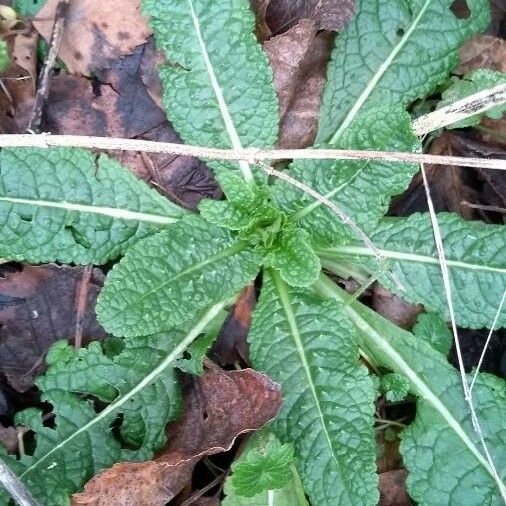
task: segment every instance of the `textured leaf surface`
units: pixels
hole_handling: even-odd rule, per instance
[[[420,504],[428,505],[439,504],[457,505],[470,504],[479,504],[502,505],[503,501],[499,496],[497,488],[476,462],[476,458],[464,447],[455,432],[451,430],[439,414],[423,398],[417,401],[417,414],[413,423],[401,433],[402,441],[400,449],[403,456],[403,461],[409,473],[407,483],[411,497]],[[506,434],[506,424],[504,420],[504,411],[506,407],[506,386],[505,381],[492,375],[482,374],[473,389],[473,394],[477,415],[485,435],[488,448],[492,452],[495,466],[504,482],[506,478],[506,453],[504,449]],[[452,381],[444,380],[438,375],[444,390],[444,399],[461,399],[458,421],[470,436],[474,433],[468,407],[464,402],[460,380],[455,373],[451,375]]]
[[[282,279],[291,286],[296,287],[304,287],[309,286],[317,280],[321,269],[321,264],[310,243],[309,236],[304,230],[298,229],[292,229],[282,233],[279,247],[274,250],[272,254],[271,265],[280,272]]]
[[[232,465],[232,472],[231,483],[236,493],[241,496],[252,497],[266,490],[280,489],[293,479],[291,467],[294,459],[294,446],[288,443],[283,444],[272,434],[264,431],[254,435],[241,455]]]
[[[503,293],[506,289],[506,234],[504,226],[465,221],[456,215],[441,213],[438,218],[452,283],[452,294],[457,323],[460,327],[485,328],[491,325],[498,308]],[[430,218],[427,214],[415,214],[407,218],[387,218],[371,238],[391,263],[391,270],[404,289],[400,288],[388,273],[380,277],[381,282],[408,302],[424,304],[429,311],[436,311],[449,321],[448,308]],[[372,253],[362,247],[344,246],[333,249],[342,253],[366,257]],[[497,323],[497,327],[506,326],[506,308],[504,308]],[[366,263],[370,272],[375,272],[378,268],[375,260]]]
[[[232,476],[226,479],[224,491],[227,497],[223,500],[223,506],[268,506],[272,505],[281,506],[308,506],[298,473],[293,465],[293,446],[289,444],[281,444],[277,438],[271,433],[266,431],[262,431],[252,437],[245,450],[235,462],[232,467]],[[263,488],[254,495],[246,497],[242,492],[251,490],[261,484],[270,485],[275,488]]]
[[[3,149],[0,156],[0,257],[35,263],[57,261],[68,263],[101,264],[122,254],[128,246],[173,222],[183,215],[184,211],[167,200],[134,176],[117,162],[102,154],[98,159],[89,151],[73,148],[54,148],[48,149],[25,148],[21,149]]]
[[[506,83],[506,75],[505,73],[488,69],[480,69],[467,74],[461,79],[457,80],[446,90],[442,94],[442,99],[438,104],[438,108],[444,107],[473,94],[482,91],[492,88],[498,85]],[[490,109],[484,113],[477,114],[447,126],[446,128],[463,128],[478,125],[483,117],[487,117],[493,119],[500,119],[503,113],[506,109],[506,105],[503,104]]]
[[[453,505],[476,504],[498,505],[502,503],[499,486],[483,454],[481,445],[472,425],[469,407],[465,401],[459,373],[431,345],[401,329],[360,303],[343,306],[345,313],[361,332],[360,341],[361,347],[379,365],[404,375],[410,382],[412,392],[420,397],[418,401],[417,417],[412,427],[405,432],[402,450],[404,459],[409,472],[408,485],[410,494],[419,504],[430,506],[437,504]],[[473,395],[489,450],[503,481],[506,476],[506,454],[503,450],[506,433],[506,425],[503,413],[506,407],[504,382],[495,378],[487,382],[489,386],[476,385]],[[343,302],[349,301],[349,295],[328,280],[318,286],[324,294]]]
[[[7,44],[2,38],[0,41],[0,72],[2,72],[8,66],[9,62],[9,57]]]
[[[402,163],[326,160],[300,160],[291,165],[290,175],[306,184],[328,198],[365,230],[373,230],[388,208],[392,196],[402,193],[418,169],[416,165]],[[411,127],[411,118],[407,113],[398,108],[393,107],[388,109],[377,109],[370,111],[355,122],[346,132],[337,147],[352,149],[402,151],[413,151],[418,149],[419,145]],[[309,232],[316,244],[326,244],[353,237],[352,233],[330,209],[315,202],[313,198],[284,182],[277,182],[273,189],[276,200],[287,213],[298,212],[297,218],[300,225]]]
[[[381,378],[381,390],[385,393],[387,401],[398,402],[404,400],[409,392],[410,384],[406,377],[400,374],[396,373],[388,373]]]
[[[330,141],[336,143],[360,113],[373,107],[399,105],[404,106],[418,98],[428,95],[439,85],[445,82],[450,72],[458,63],[458,48],[470,36],[485,29],[489,22],[489,11],[488,2],[484,0],[466,0],[471,13],[467,19],[459,19],[449,10],[454,0],[358,0],[357,5],[357,14],[345,31],[336,41],[328,71],[328,79],[324,94],[317,140],[321,142]]]
[[[192,319],[196,312],[214,303],[231,297],[250,282],[257,274],[261,260],[252,252],[245,250],[245,244],[235,241],[228,231],[212,225],[198,217],[191,216],[130,248],[121,261],[114,266],[107,278],[97,304],[97,314],[100,322],[112,335],[125,336],[146,335],[174,328]]]
[[[65,344],[56,346],[49,356],[50,366],[46,375],[39,379],[43,399],[52,403],[55,425],[44,423],[41,410],[31,408],[18,414],[15,422],[36,432],[36,442],[33,453],[19,458],[3,456],[6,462],[28,486],[33,495],[45,506],[68,506],[68,497],[99,471],[119,461],[149,459],[165,439],[165,426],[168,420],[178,414],[179,392],[175,379],[173,365],[183,352],[223,310],[225,303],[221,302],[210,309],[190,326],[188,332],[173,335],[171,339],[140,338],[126,341],[123,350],[114,343],[102,352],[98,343],[76,352]],[[116,431],[111,430],[112,424],[120,430],[121,438],[116,437]],[[96,405],[95,398],[104,402]]]
[[[437,351],[446,356],[450,351],[453,339],[452,334],[447,324],[440,315],[434,312],[429,313],[422,313],[418,318],[417,322],[412,330],[413,334],[418,338],[423,339],[429,343]]]
[[[165,52],[170,64],[161,69],[161,77],[164,88],[164,105],[170,119],[185,142],[213,147],[234,148],[253,146],[268,147],[275,145],[278,129],[277,101],[274,89],[272,73],[266,57],[256,39],[254,33],[255,20],[247,0],[227,0],[219,2],[212,0],[144,0],[143,4],[146,13],[150,15],[158,46]],[[210,162],[211,166],[217,168],[227,167],[238,168],[236,163]]]
[[[290,441],[295,445],[297,464],[305,489],[314,505],[357,505],[376,504],[378,498],[376,485],[374,436],[372,419],[374,411],[374,388],[365,368],[358,363],[358,349],[354,333],[343,325],[339,306],[305,292],[294,291],[286,286],[278,275],[270,273],[265,276],[261,297],[254,314],[249,340],[253,365],[282,385],[284,404],[280,414],[272,426],[274,433],[283,441]]]

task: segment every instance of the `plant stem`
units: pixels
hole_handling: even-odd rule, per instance
[[[323,159],[362,160],[385,161],[411,163],[427,163],[442,166],[452,166],[482,168],[501,170],[506,170],[506,160],[500,159],[488,159],[468,157],[433,155],[420,153],[361,150],[327,149],[285,149],[261,150],[254,148],[232,149],[224,149],[144,140],[90,136],[35,134],[0,134],[0,147],[36,147],[40,148],[59,147],[78,147],[91,149],[137,151],[155,153],[163,153],[219,160],[243,161],[253,164],[266,160],[305,159]]]

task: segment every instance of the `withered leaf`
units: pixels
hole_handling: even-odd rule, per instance
[[[140,0],[71,0],[66,18],[65,28],[59,56],[71,73],[91,75],[94,70],[108,68],[110,62],[119,57],[130,53],[139,45],[145,42],[150,33],[146,20],[142,15],[141,10]],[[34,26],[45,39],[49,40],[54,23],[55,13],[60,0],[48,0],[33,21]]]
[[[25,266],[21,271],[8,274],[0,280],[0,371],[4,373],[12,387],[21,392],[30,388],[36,375],[42,371],[44,355],[51,344],[60,339],[68,339],[74,336],[77,316],[76,305],[80,290],[83,268],[77,267],[47,265],[45,266]],[[84,342],[105,337],[105,332],[96,321],[94,309],[96,298],[102,285],[103,275],[100,270],[94,268],[87,292],[87,303],[82,322]]]
[[[213,347],[213,351],[219,358],[222,365],[231,365],[240,360],[242,360],[249,364],[247,337],[251,320],[251,315],[256,302],[255,286],[251,284],[242,291],[219,333],[218,339]]]
[[[474,70],[482,68],[486,68],[503,72],[506,72],[506,40],[488,35],[478,35],[467,41],[462,47],[460,51],[460,65],[455,72],[460,75],[462,75]]]
[[[413,504],[407,493],[406,484],[406,471],[402,469],[399,469],[379,474],[379,479],[380,499],[379,506],[409,506]]]
[[[273,34],[279,34],[284,32],[303,19],[310,19],[314,21],[316,26],[319,30],[337,31],[344,28],[354,15],[356,6],[354,0],[270,0],[264,10],[267,24]]]
[[[414,324],[418,316],[423,310],[422,306],[413,304],[409,304],[381,285],[375,284],[373,290],[372,301],[372,305],[376,312],[377,312],[400,327],[406,329],[410,329]]]
[[[184,393],[185,408],[182,420],[168,426],[169,443],[165,450],[153,461],[138,463],[120,463],[101,473],[88,482],[83,493],[75,494],[72,499],[72,506],[110,506],[114,505],[133,506],[162,506],[180,491],[188,480],[197,461],[204,456],[228,450],[240,433],[258,429],[275,417],[281,405],[280,387],[264,375],[249,369],[238,371],[209,371],[199,378],[192,378]]]
[[[280,124],[279,143],[279,148],[302,148],[312,145],[316,134],[319,107],[325,81],[326,66],[329,58],[333,39],[333,35],[328,33],[321,33],[317,35],[317,26],[312,20],[304,19],[285,33],[274,37],[265,42],[264,46],[273,69],[276,90],[279,98],[281,120]]]

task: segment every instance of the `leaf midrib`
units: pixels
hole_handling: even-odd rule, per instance
[[[0,197],[0,202],[6,202],[14,204],[26,205],[30,205],[34,207],[43,207],[60,209],[66,211],[74,211],[87,214],[96,214],[106,216],[111,218],[128,220],[166,225],[172,224],[178,222],[179,218],[141,212],[124,209],[105,206],[98,206],[68,202],[63,200],[59,202],[55,201],[39,199],[32,199],[8,197]]]
[[[342,135],[355,118],[381,79],[389,69],[397,56],[406,44],[422,18],[432,1],[433,0],[426,0],[420,11],[396,46],[392,50],[384,62],[380,66],[360,95],[357,100],[349,111],[338,129],[329,140],[330,144],[335,144],[340,140]]]
[[[498,484],[495,476],[488,463],[472,441],[452,414],[440,400],[439,398],[404,358],[389,342],[354,309],[356,302],[346,303],[347,294],[343,293],[327,277],[322,277],[317,283],[317,289],[326,296],[341,302],[345,302],[344,310],[359,329],[364,339],[373,341],[374,345],[381,349],[397,366],[399,371],[406,375],[406,376],[416,388],[423,399],[429,403],[446,421],[450,427],[485,469],[500,489],[503,483]]]
[[[340,465],[334,450],[332,442],[328,430],[312,376],[298,328],[295,316],[289,298],[286,286],[279,275],[275,271],[271,270],[270,275],[277,290],[283,311],[290,329],[290,333],[293,339],[309,385],[325,437],[338,474],[340,475],[344,490],[349,504],[354,504],[350,497],[353,497],[348,488],[347,483],[342,474]]]
[[[398,260],[417,263],[429,264],[439,266],[439,259],[431,256],[392,250],[382,249],[377,249],[383,257]],[[327,248],[319,250],[315,253],[324,257],[328,257],[334,259],[343,255],[358,256],[365,256],[370,257],[375,256],[374,252],[367,248],[359,246],[339,246],[337,247]],[[490,272],[502,274],[506,274],[506,267],[497,267],[481,264],[447,259],[447,264],[449,267]]]
[[[167,369],[204,330],[209,322],[215,318],[226,305],[229,301],[222,301],[212,307],[202,316],[179,344],[175,346],[162,362],[142,380],[128,392],[107,407],[94,418],[82,426],[69,436],[55,446],[36,461],[19,476],[22,478],[32,471],[53,454],[62,448],[79,435],[87,431],[102,420],[117,410],[135,395],[145,388]]]
[[[212,65],[202,31],[200,26],[200,22],[193,4],[193,0],[187,0],[187,4],[189,8],[197,39],[206,71],[208,75],[213,91],[215,95],[222,118],[233,149],[238,150],[242,150],[242,144],[226,102],[217,76]],[[249,165],[246,161],[242,160],[238,162],[242,173],[246,181],[251,182],[253,178]]]

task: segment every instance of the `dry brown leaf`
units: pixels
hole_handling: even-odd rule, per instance
[[[75,334],[76,320],[76,303],[81,283],[83,267],[62,267],[48,265],[46,266],[25,266],[21,271],[11,273],[0,279],[0,371],[4,373],[12,387],[21,392],[25,391],[32,386],[35,376],[42,371],[44,355],[49,347],[57,340],[70,338]],[[84,342],[105,337],[105,332],[96,321],[94,309],[96,299],[102,283],[103,275],[98,269],[94,269],[92,281],[89,286],[87,297],[88,302],[83,322]]]
[[[454,73],[461,75],[480,68],[486,68],[506,72],[506,41],[489,35],[478,35],[466,42],[462,47],[460,51],[460,65]]]
[[[302,148],[312,145],[316,134],[320,101],[325,81],[325,71],[331,49],[333,37],[327,33],[317,34],[317,28],[313,21],[304,19],[285,33],[272,38],[265,42],[264,46],[274,72],[275,85],[280,105],[280,130],[278,143],[280,148]]]
[[[398,326],[405,329],[410,329],[414,324],[419,314],[423,311],[423,307],[419,305],[410,304],[401,299],[390,291],[378,284],[375,284],[373,289],[372,304],[373,308],[380,314],[394,323]]]
[[[406,471],[401,469],[382,473],[379,476],[380,499],[379,506],[409,506],[413,504],[407,493],[406,486]]]
[[[111,62],[121,56],[131,53],[138,45],[143,44],[151,33],[146,20],[141,13],[140,0],[71,0],[66,19],[66,24],[59,56],[71,73],[90,75],[95,70],[108,68]],[[61,0],[48,0],[33,21],[34,26],[44,38],[48,41],[51,35],[56,9]]]
[[[13,453],[18,451],[18,432],[15,427],[11,426],[6,427],[0,424],[0,442],[5,448],[8,453]]]
[[[279,34],[284,32],[289,29],[302,19],[312,19],[319,30],[324,30],[336,31],[345,27],[355,13],[355,4],[354,0],[271,0],[265,8],[265,16],[267,24],[273,34]]]
[[[251,315],[256,303],[256,296],[254,284],[251,284],[243,290],[220,331],[218,339],[213,347],[213,351],[219,358],[221,365],[231,365],[241,360],[249,364],[249,351],[247,341],[247,335],[249,330],[251,319]]]
[[[201,457],[229,450],[239,434],[249,431],[256,430],[275,417],[281,405],[280,388],[267,377],[250,369],[238,371],[208,371],[201,378],[190,378],[191,384],[184,394],[185,409],[182,419],[168,427],[169,445],[154,461],[139,463],[120,463],[100,473],[86,484],[84,492],[73,496],[71,506],[162,506],[179,492],[189,479],[194,466]]]

